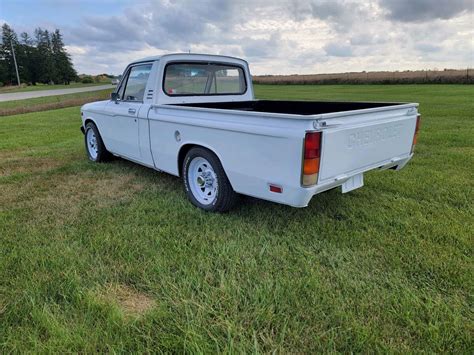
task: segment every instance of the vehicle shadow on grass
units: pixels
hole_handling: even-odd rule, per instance
[[[335,189],[314,196],[307,207],[300,208],[284,205],[269,201],[261,200],[257,198],[245,196],[240,197],[239,203],[231,213],[237,214],[242,218],[254,221],[256,216],[258,216],[258,220],[273,226],[278,225],[285,226],[291,223],[296,223],[307,224],[308,220],[316,220],[322,217],[333,219],[337,221],[342,221],[347,218],[340,212],[344,207],[344,196]]]
[[[374,194],[368,190],[343,195],[338,187],[314,196],[306,208],[297,208],[242,195],[236,206],[227,213],[214,213],[206,212],[192,205],[187,199],[181,178],[153,170],[122,159],[115,159],[109,165],[112,176],[115,172],[135,175],[138,183],[145,187],[142,191],[138,192],[137,199],[145,199],[138,204],[142,206],[148,201],[154,205],[149,207],[158,214],[177,220],[176,231],[183,229],[188,233],[206,239],[217,240],[224,245],[228,243],[239,245],[247,243],[254,247],[260,247],[267,242],[271,245],[290,242],[302,248],[318,245],[318,243],[329,243],[337,250],[341,248],[356,248],[363,247],[367,238],[372,241],[373,236],[367,233],[371,225],[377,226],[378,214],[371,212],[378,209],[379,203],[373,200]],[[205,228],[216,232],[203,236],[198,231],[192,232],[197,228]],[[139,223],[156,224],[156,220],[150,216]],[[368,223],[358,223],[361,217]]]
[[[342,195],[339,190],[336,188],[314,196],[307,207],[303,208],[297,208],[248,196],[240,195],[237,205],[230,211],[226,213],[219,214],[219,217],[231,223],[233,220],[237,219],[241,222],[278,227],[285,227],[291,220],[291,223],[307,223],[308,219],[315,220],[322,217],[336,221],[341,222],[347,219],[344,213],[345,206],[345,202],[353,196]],[[179,194],[181,198],[186,199],[181,178],[157,171],[134,163],[121,158],[114,158],[112,162],[112,166],[129,169],[151,184],[159,183],[161,187],[167,187],[159,190],[165,193]],[[189,208],[196,213],[207,213],[198,209],[189,203]]]

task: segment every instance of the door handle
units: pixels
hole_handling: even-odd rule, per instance
[[[136,109],[132,108],[129,108],[128,111],[129,114],[135,114],[136,113]]]

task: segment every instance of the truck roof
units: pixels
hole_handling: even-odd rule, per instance
[[[222,59],[220,60],[231,59],[246,62],[246,61],[240,58],[230,56],[218,55],[207,54],[191,53],[170,53],[172,54],[167,54],[147,57],[130,62],[132,64],[144,62],[156,61],[162,58],[168,58],[172,59],[172,57],[177,57],[177,58],[186,60],[187,59],[191,60],[197,58],[202,60],[208,57],[213,60],[217,60]]]

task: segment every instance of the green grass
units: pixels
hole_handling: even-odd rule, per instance
[[[441,85],[403,86],[260,86],[255,89],[259,98],[408,101],[420,102],[422,125],[414,159],[404,170],[366,173],[364,188],[342,195],[338,189],[315,196],[307,209],[298,209],[247,198],[229,214],[207,214],[188,204],[179,179],[118,159],[106,164],[94,164],[85,159],[78,107],[0,118],[0,352],[217,352],[312,352],[331,351],[354,352],[442,352],[473,353],[473,280],[474,90],[472,86]]]
[[[92,83],[84,84],[80,82],[74,82],[68,85],[60,84],[51,85],[43,84],[38,83],[37,85],[23,86],[20,87],[16,86],[10,86],[0,87],[0,94],[7,93],[24,92],[44,90],[66,89],[73,88],[77,88],[94,86],[110,84],[110,82],[106,82]]]
[[[6,116],[21,113],[41,111],[80,105],[89,102],[97,100],[104,100],[110,97],[111,89],[86,92],[82,92],[71,94],[50,96],[35,98],[0,102],[0,116]]]

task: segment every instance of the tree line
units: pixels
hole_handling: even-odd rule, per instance
[[[47,30],[38,27],[34,32],[34,36],[30,37],[28,33],[24,32],[20,34],[19,39],[15,31],[6,23],[2,25],[0,48],[0,85],[17,85],[17,80],[13,52],[15,53],[18,70],[21,82],[31,85],[36,85],[37,83],[52,84],[67,84],[78,79],[77,73],[74,68],[70,57],[65,48],[62,35],[58,29],[51,33]]]

